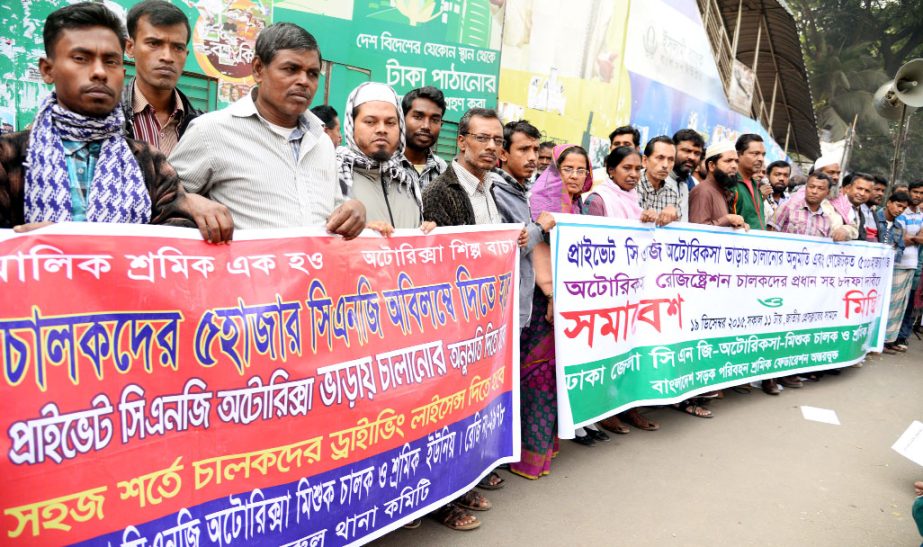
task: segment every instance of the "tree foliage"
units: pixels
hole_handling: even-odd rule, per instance
[[[849,168],[889,174],[898,124],[878,116],[873,103],[873,95],[881,85],[891,80],[902,65],[913,58],[923,57],[923,0],[790,0],[789,4],[799,24],[806,63],[813,92],[814,106],[819,129],[829,132],[832,141],[841,140],[853,119],[857,119],[857,138]],[[923,154],[916,153],[923,148],[923,108],[910,116],[910,130],[905,147],[903,179],[919,178],[923,173]]]

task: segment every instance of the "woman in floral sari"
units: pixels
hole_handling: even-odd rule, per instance
[[[536,275],[536,288],[533,299],[532,320],[521,336],[521,404],[522,442],[521,461],[510,465],[510,471],[533,480],[550,473],[550,461],[557,453],[557,414],[554,335],[553,328],[553,305],[550,251],[546,242],[533,249],[533,265]],[[533,221],[541,212],[580,214],[582,206],[581,194],[592,188],[592,170],[587,152],[580,146],[567,144],[556,146],[553,151],[553,162],[539,177],[532,189],[530,203]]]

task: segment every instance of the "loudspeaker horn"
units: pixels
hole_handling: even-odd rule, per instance
[[[923,57],[909,61],[900,68],[895,76],[894,83],[895,93],[898,99],[909,107],[919,107],[923,106]]]

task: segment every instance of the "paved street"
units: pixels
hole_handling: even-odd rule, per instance
[[[534,482],[501,472],[508,483],[503,490],[487,493],[495,508],[479,515],[484,524],[473,532],[454,532],[428,519],[418,530],[400,530],[376,542],[377,546],[438,545],[506,545],[733,546],[756,545],[795,546],[918,546],[921,541],[910,514],[914,480],[923,480],[923,469],[889,449],[913,419],[923,419],[923,342],[914,339],[908,354],[870,359],[862,369],[848,368],[840,375],[771,397],[755,389],[751,395],[730,394],[711,405],[716,415],[712,420],[693,418],[670,409],[654,409],[648,414],[663,425],[659,432],[635,431],[590,449],[565,441],[550,476]],[[807,421],[801,416],[800,404],[832,409],[839,415],[840,426]]]

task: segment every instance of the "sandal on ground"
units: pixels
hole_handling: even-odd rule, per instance
[[[403,528],[408,529],[416,529],[420,527],[422,523],[422,519],[415,519],[409,523],[404,525]]]
[[[656,431],[660,429],[659,424],[648,419],[642,415],[638,409],[631,409],[625,413],[626,421],[631,425],[639,429],[647,431]]]
[[[432,513],[433,518],[449,528],[455,530],[463,531],[472,530],[478,528],[481,524],[477,517],[455,504],[449,504]]]
[[[603,420],[598,423],[605,429],[611,432],[622,435],[630,433],[630,429],[616,416],[611,417]]]
[[[478,483],[476,487],[486,490],[498,490],[503,488],[505,481],[500,475],[495,472],[491,472]]]
[[[670,406],[675,409],[696,417],[704,418],[708,419],[713,418],[713,413],[707,408],[697,405],[690,401],[685,401]]]
[[[722,391],[718,390],[719,391],[714,391],[701,394],[696,397],[703,399],[723,399],[724,395]]]
[[[464,509],[472,511],[486,511],[492,508],[492,504],[488,499],[475,490],[471,490],[462,496],[456,499],[453,503]]]

